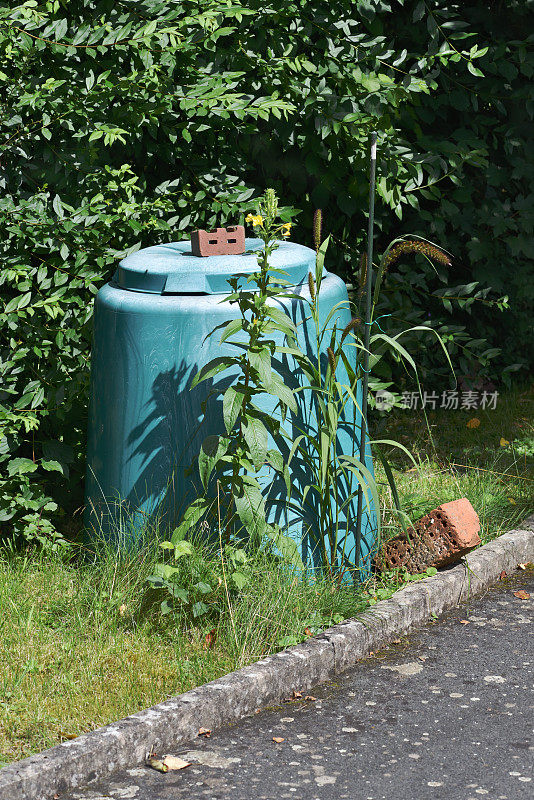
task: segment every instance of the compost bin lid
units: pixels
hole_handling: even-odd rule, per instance
[[[245,242],[245,253],[238,255],[223,255],[200,257],[192,255],[190,241],[182,241],[148,247],[131,254],[121,261],[113,279],[114,283],[122,288],[134,291],[157,294],[227,294],[231,289],[228,281],[232,276],[241,275],[240,285],[246,285],[246,277],[258,269],[257,255],[264,245],[261,239],[247,238]],[[315,253],[311,248],[285,240],[279,242],[279,246],[269,257],[270,270],[283,270],[286,275],[273,275],[295,286],[306,282],[309,271],[315,272]]]

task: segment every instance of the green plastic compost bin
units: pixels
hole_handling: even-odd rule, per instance
[[[240,282],[257,269],[257,252],[263,245],[260,239],[247,239],[245,254],[202,257],[192,256],[189,240],[144,248],[121,261],[112,281],[99,290],[95,305],[86,494],[86,527],[90,536],[96,532],[119,547],[132,546],[157,525],[171,530],[199,488],[198,472],[191,466],[206,435],[223,433],[222,394],[233,378],[227,372],[189,389],[197,370],[216,356],[236,353],[234,346],[220,343],[220,335],[208,336],[215,327],[239,315],[236,305],[223,299],[231,291],[227,279],[238,274]],[[281,242],[270,258],[270,268],[285,271],[295,297],[276,300],[297,324],[300,347],[310,350],[314,337],[309,319],[308,272],[315,272],[315,251],[287,240]],[[312,504],[302,513],[287,507],[285,483],[266,470],[263,481],[270,484],[271,517],[300,544],[303,561],[313,566],[314,550],[308,530],[317,531],[318,523]],[[319,309],[323,322],[337,305],[329,324],[344,327],[351,320],[346,286],[340,278],[325,271],[319,298]],[[348,408],[338,431],[338,452],[358,457],[361,419],[357,407]],[[375,542],[377,517],[371,502],[364,502],[360,566],[366,570]],[[342,512],[349,515],[348,533],[338,541],[340,559],[355,560],[356,500]],[[299,393],[299,418],[292,422],[313,431],[316,423],[310,392]],[[301,379],[295,365],[287,361],[278,365],[286,383],[296,389]],[[291,482],[306,485],[309,481],[305,466],[295,458],[291,463]],[[347,347],[347,357],[356,362],[357,348]],[[272,408],[273,398],[265,395],[266,411]],[[343,366],[339,364],[337,378],[343,383]],[[372,473],[371,455],[367,451],[366,465]],[[340,497],[347,496],[348,486],[340,486]],[[360,407],[361,390],[358,386],[357,400]]]

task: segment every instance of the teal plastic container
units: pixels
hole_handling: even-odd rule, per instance
[[[125,548],[133,545],[158,522],[171,530],[200,487],[194,460],[206,435],[223,432],[221,394],[233,379],[227,372],[190,390],[191,381],[199,369],[217,355],[236,354],[233,346],[219,343],[220,335],[208,336],[216,326],[240,315],[235,305],[223,300],[230,290],[228,279],[237,275],[242,283],[257,269],[257,252],[263,246],[260,239],[246,239],[246,253],[236,256],[193,257],[189,240],[142,249],[121,261],[112,281],[99,290],[95,304],[86,493],[86,528]],[[309,350],[314,340],[309,320],[308,272],[315,272],[315,252],[309,248],[283,240],[269,259],[272,270],[284,270],[295,297],[276,301],[298,325],[300,346]],[[311,566],[315,560],[308,529],[318,530],[313,508],[304,517],[284,504],[285,490],[267,469],[261,479],[274,503],[270,517],[300,544],[303,560]],[[339,304],[329,324],[344,327],[351,319],[345,282],[324,270],[318,307],[323,320]],[[357,408],[349,407],[338,433],[339,453],[358,456],[361,421]],[[365,570],[374,547],[377,527],[375,510],[370,503],[364,509],[362,527],[361,568]],[[355,555],[356,500],[348,508],[348,535],[339,540],[339,553],[352,563]],[[309,391],[300,394],[299,424],[315,431],[316,423]],[[278,364],[286,382],[295,389],[300,383],[295,365],[288,361]],[[292,485],[310,482],[303,465],[292,461]],[[273,399],[266,395],[264,409],[272,412]],[[372,459],[367,446],[366,466],[372,473]],[[356,360],[356,348],[348,347],[348,357]],[[343,384],[342,366],[336,375]],[[348,489],[341,485],[341,496]]]

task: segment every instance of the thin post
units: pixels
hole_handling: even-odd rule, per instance
[[[374,216],[376,169],[377,133],[373,131],[370,135],[370,173],[367,251],[366,285],[365,289],[366,297],[364,337],[362,393],[360,455],[360,461],[365,465],[365,459],[367,427],[367,406],[369,359],[369,350],[371,319],[372,281],[373,248]],[[360,483],[358,491],[358,505],[357,510],[355,560],[358,573],[360,572],[361,538],[362,534],[363,490]]]

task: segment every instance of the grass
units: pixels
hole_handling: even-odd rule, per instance
[[[518,524],[534,507],[534,387],[509,391],[500,397],[495,410],[448,411],[443,409],[427,412],[427,419],[422,412],[396,410],[387,419],[387,437],[405,445],[416,458],[417,469],[404,456],[400,457],[391,450],[388,454],[393,460],[394,472],[403,509],[415,520],[441,503],[465,496],[469,499],[481,519],[481,539],[486,542]],[[398,531],[392,514],[385,511],[384,532],[386,536]],[[391,508],[392,503],[389,491],[384,488],[385,508]]]
[[[389,595],[406,581],[406,575],[389,573],[373,578],[357,592],[328,582],[309,584],[287,579],[287,575],[259,559],[252,564],[253,578],[232,602],[232,617],[220,591],[220,604],[211,615],[197,619],[160,616],[155,605],[147,604],[146,581],[158,557],[156,545],[140,554],[116,558],[110,553],[93,564],[35,552],[22,555],[5,551],[0,558],[0,763],[19,759],[217,677],[358,612]],[[514,390],[501,398],[495,412],[436,411],[429,414],[427,429],[423,414],[397,410],[386,417],[387,429],[377,437],[397,439],[408,446],[418,462],[417,470],[406,460],[390,454],[403,507],[415,519],[442,502],[466,495],[480,515],[484,542],[519,523],[534,507],[534,390]],[[382,485],[384,533],[390,536],[398,531],[383,473],[377,467],[377,477]],[[478,428],[466,427],[473,416],[480,420]]]

